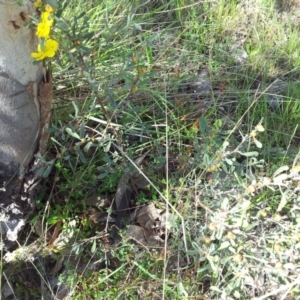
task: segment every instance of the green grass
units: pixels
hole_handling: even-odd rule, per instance
[[[3,263],[2,272],[5,276],[2,283],[12,285],[17,300],[22,287],[22,270],[32,265],[39,271],[34,288],[26,288],[29,299],[41,299],[41,295],[58,294],[50,279],[59,277],[72,291],[72,299],[269,299],[273,296],[285,298],[289,295],[299,296],[299,177],[290,168],[299,166],[299,121],[300,117],[299,94],[299,22],[295,16],[297,4],[290,0],[290,7],[276,0],[195,2],[186,0],[128,1],[61,1],[62,17],[70,29],[66,31],[56,29],[55,36],[61,44],[58,56],[52,63],[54,82],[53,113],[48,151],[40,174],[44,177],[37,199],[37,209],[13,262]],[[98,197],[104,199],[92,212],[102,216],[113,215],[116,192],[125,175],[129,176],[129,184],[135,184],[132,209],[151,202],[159,209],[168,210],[168,231],[157,234],[164,241],[155,247],[130,240],[123,228],[121,244],[114,246],[110,235],[112,225],[103,218],[95,224],[87,200]],[[205,70],[206,88],[199,91],[200,72]],[[44,225],[43,231],[34,234],[30,229],[37,221]],[[273,89],[272,84],[276,79],[286,81],[283,89]],[[32,248],[43,254],[30,261]],[[269,103],[277,95],[280,102],[272,108]],[[146,175],[148,182],[142,181],[141,172]],[[255,127],[262,122],[265,131]],[[239,58],[246,53],[247,57],[240,63]],[[68,240],[59,237],[68,232]],[[287,164],[290,169],[279,169]]]

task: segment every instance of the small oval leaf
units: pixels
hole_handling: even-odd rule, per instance
[[[282,166],[275,171],[273,177],[274,178],[278,176],[280,174],[289,170],[289,166],[285,165],[283,166]]]
[[[255,138],[253,138],[255,144],[258,148],[262,148],[262,143],[260,142]]]
[[[80,141],[80,136],[75,132],[73,132],[71,128],[68,127],[65,129],[68,134],[75,138],[79,139]]]
[[[225,249],[229,247],[230,246],[230,242],[228,241],[224,241],[226,242],[221,243],[220,247],[217,249],[220,250]]]
[[[253,151],[249,152],[239,152],[242,156],[249,157],[254,156],[258,156],[258,152],[256,151]]]

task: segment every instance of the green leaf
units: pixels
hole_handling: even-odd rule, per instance
[[[222,293],[222,291],[216,286],[210,286],[210,290],[220,292],[218,293]]]
[[[228,165],[233,165],[233,164],[232,160],[225,157],[225,160]]]
[[[82,140],[85,136],[85,126],[83,122],[81,122],[80,129],[80,137]]]
[[[96,240],[94,240],[91,248],[91,253],[95,253],[96,249]]]
[[[229,173],[229,171],[226,164],[222,163],[222,167],[223,171],[227,174]]]
[[[88,152],[93,144],[90,140],[85,146],[83,150],[84,152]]]
[[[203,252],[198,244],[199,243],[197,243],[193,241],[192,242],[192,247],[197,251],[199,252],[197,253],[202,253]]]
[[[70,28],[70,27],[65,21],[61,19],[55,18],[56,22],[55,23],[57,27],[64,31],[68,31]]]
[[[111,141],[108,141],[104,147],[103,150],[104,152],[108,152],[110,150],[111,146]]]
[[[109,173],[105,172],[103,173],[99,175],[98,174],[98,179],[102,179],[106,177],[108,174]]]
[[[81,19],[82,17],[86,15],[86,12],[83,12],[81,13],[77,16],[74,18],[77,20]]]
[[[81,150],[77,150],[77,152],[82,163],[85,164],[87,162],[86,159]]]
[[[205,166],[209,166],[210,162],[209,157],[206,152],[203,156],[203,161]]]
[[[75,116],[77,119],[78,115],[78,111],[79,113],[78,107],[74,101],[72,101],[72,104],[75,110]]]
[[[61,143],[60,143],[53,137],[51,137],[51,140],[55,143],[59,145],[61,147],[63,147]]]
[[[184,284],[183,286],[182,282],[179,282],[177,286],[178,291],[179,295],[183,296],[188,297],[188,294],[184,288]]]
[[[151,66],[153,62],[152,50],[151,47],[147,46],[146,49],[146,53],[148,61],[148,62]]]
[[[142,31],[142,28],[140,24],[133,24],[133,27],[138,30],[141,31]]]
[[[217,119],[214,123],[215,128],[218,129],[221,127],[222,127],[222,125],[223,123],[221,119]]]
[[[289,166],[285,165],[283,166],[282,166],[276,170],[273,176],[273,178],[274,178],[280,174],[284,172],[289,170]]]
[[[248,226],[244,228],[244,231],[248,232],[252,230],[254,228],[259,225],[259,222],[256,222],[252,223]]]
[[[225,249],[229,247],[230,246],[230,242],[228,241],[224,241],[226,242],[221,243],[220,247],[217,249],[220,250]]]
[[[262,148],[262,143],[260,142],[255,138],[253,138],[255,144],[258,148]]]
[[[55,1],[57,0],[46,0],[46,3],[50,5],[52,8],[57,9],[59,6],[57,2]]]
[[[281,200],[278,206],[277,211],[278,212],[279,212],[284,208],[287,203],[287,198],[285,193],[283,193],[281,199]]]
[[[202,115],[199,119],[199,123],[201,132],[202,135],[206,135],[206,132],[207,134],[209,128],[206,120]]]
[[[79,244],[75,243],[74,245],[73,243],[72,249],[75,254],[75,255],[79,255],[79,254],[81,250],[81,248]]]
[[[41,49],[41,51],[45,51],[45,39],[42,38],[40,43]]]
[[[239,154],[243,155],[241,156],[249,157],[254,156],[258,156],[259,153],[257,151],[254,151],[250,152],[239,152]]]
[[[94,35],[94,33],[92,32],[87,34],[86,34],[81,37],[80,36],[80,40],[84,40],[87,41],[91,39]]]
[[[209,265],[207,265],[198,269],[197,270],[198,273],[201,273],[210,269]]]
[[[79,135],[75,132],[72,132],[74,131],[70,128],[68,126],[65,130],[67,133],[73,137],[78,139],[81,140]]]
[[[47,178],[49,176],[53,166],[53,163],[52,163],[46,167],[42,175],[44,177],[42,178]]]
[[[58,216],[52,216],[54,217],[49,217],[51,218],[47,220],[47,224],[52,225],[57,223],[60,219],[60,217]]]
[[[57,128],[53,127],[48,127],[50,128],[46,128],[45,131],[47,133],[55,133],[59,130]]]

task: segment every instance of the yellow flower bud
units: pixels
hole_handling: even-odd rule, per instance
[[[40,8],[44,5],[43,4],[42,0],[35,0],[34,2],[34,6],[37,8]]]
[[[210,244],[212,242],[211,238],[207,237],[204,237],[203,240],[206,244]]]
[[[254,193],[256,190],[255,186],[253,185],[249,185],[246,190],[248,193]]]
[[[264,210],[260,212],[260,216],[263,218],[267,217],[268,214],[267,211]]]
[[[212,231],[216,231],[217,230],[216,225],[215,223],[210,223],[208,226],[208,228]]]
[[[242,261],[243,258],[241,254],[240,253],[236,253],[233,257],[233,261],[237,262],[237,263]]]
[[[45,6],[45,10],[50,13],[53,13],[54,12],[54,8],[52,7],[48,4]]]
[[[281,218],[280,214],[275,214],[273,217],[274,220],[278,222],[282,221],[281,220]]]
[[[229,231],[226,236],[228,240],[229,239],[234,239],[235,237],[235,235],[230,231]]]
[[[138,89],[139,89],[137,85],[133,85],[131,90],[132,90],[133,93],[138,91]]]

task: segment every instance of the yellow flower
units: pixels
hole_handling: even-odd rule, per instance
[[[50,33],[50,26],[47,24],[43,22],[37,25],[37,29],[36,34],[39,38],[48,38]]]
[[[247,192],[249,193],[253,193],[257,190],[256,189],[255,185],[249,185],[246,189]]]
[[[52,14],[46,11],[42,13],[42,19],[41,23],[38,24],[37,27],[36,35],[40,38],[48,38],[50,34],[51,26],[53,25],[54,21]]]
[[[226,235],[227,239],[231,239],[230,240],[235,238],[235,235],[230,231],[226,233],[228,234]]]
[[[210,244],[212,242],[211,238],[207,237],[204,237],[203,240],[206,244]]]
[[[38,46],[38,52],[31,53],[31,56],[36,60],[42,60],[48,57],[53,57],[55,54],[58,48],[58,42],[54,40],[50,39],[47,39],[45,43],[43,51],[41,48],[41,45]]]
[[[52,26],[54,21],[53,17],[51,13],[47,11],[46,11],[42,13],[42,23],[44,23],[50,26],[50,27]]]
[[[241,262],[243,258],[241,254],[240,253],[236,253],[233,257],[233,261],[237,262],[237,263]]]
[[[52,7],[48,4],[47,4],[45,8],[46,11],[50,13],[53,13],[54,12],[54,8]]]
[[[300,171],[300,164],[299,163],[293,167],[290,171],[290,173],[299,173]]]
[[[131,91],[134,93],[138,91],[138,89],[139,89],[137,85],[133,85]]]

